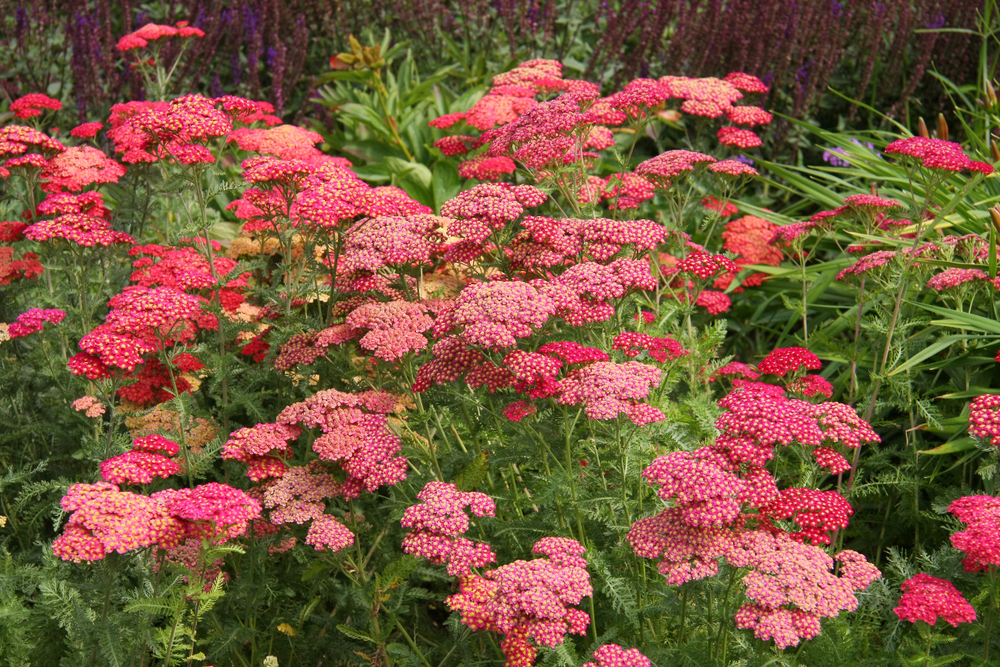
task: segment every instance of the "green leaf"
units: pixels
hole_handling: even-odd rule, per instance
[[[960,343],[964,340],[968,340],[969,337],[960,335],[952,335],[941,339],[928,346],[902,363],[891,370],[887,375],[891,377],[908,370],[912,368],[926,359],[933,357],[943,350],[947,349],[954,344]]]
[[[413,181],[429,192],[432,185],[432,174],[429,168],[421,163],[411,162],[398,158],[389,156],[384,159],[384,163],[388,173]]]
[[[921,303],[907,302],[913,305],[936,314],[944,316],[950,319],[935,321],[931,323],[940,326],[945,326],[1000,335],[1000,323],[978,315]]]
[[[332,568],[328,563],[321,560],[315,560],[306,568],[302,575],[302,580],[307,581],[314,578]]]
[[[439,160],[434,164],[433,173],[433,188],[434,208],[439,213],[443,204],[458,194],[462,188],[462,181],[458,174],[456,165],[451,160]]]
[[[932,449],[917,451],[918,455],[939,455],[956,453],[970,450],[976,448],[976,443],[974,439],[970,437],[964,437],[944,444]]]
[[[341,633],[354,640],[373,643],[377,643],[370,635],[362,631],[339,623],[336,627]]]

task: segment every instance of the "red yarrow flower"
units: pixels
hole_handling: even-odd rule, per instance
[[[793,373],[802,369],[818,370],[822,367],[822,363],[816,355],[805,348],[796,347],[778,348],[768,354],[758,365],[758,370],[762,373],[784,377],[789,373]]]

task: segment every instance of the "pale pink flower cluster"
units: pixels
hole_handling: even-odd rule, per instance
[[[331,388],[317,393],[304,401],[287,406],[277,417],[278,424],[291,425],[301,424],[308,428],[318,428],[323,432],[313,443],[313,449],[323,460],[336,462],[347,475],[340,494],[347,499],[356,497],[364,490],[371,492],[384,485],[393,485],[405,479],[408,465],[406,458],[399,456],[400,438],[389,429],[387,415],[396,408],[396,396],[382,392],[344,393]]]
[[[348,274],[357,271],[375,273],[386,267],[397,267],[401,265],[429,264],[433,253],[443,239],[439,229],[444,219],[429,215],[413,215],[405,217],[391,216],[363,219],[347,230],[344,235],[345,239],[338,270]]]
[[[85,411],[86,416],[90,418],[97,418],[105,413],[105,408],[102,402],[98,401],[95,397],[87,395],[73,401],[72,406],[76,411]]]
[[[739,498],[744,493],[745,482],[724,466],[729,463],[709,448],[702,448],[693,452],[677,451],[657,458],[642,472],[649,484],[660,485],[658,496],[667,501],[673,501],[679,512],[679,518],[685,525],[695,527],[724,526],[729,524],[740,514],[742,507]]]
[[[470,343],[490,349],[516,346],[517,339],[529,336],[535,329],[540,328],[555,311],[555,305],[552,299],[528,283],[506,282],[475,283],[466,287],[458,296],[454,316],[455,323],[463,328],[462,337]]]
[[[569,260],[606,262],[629,245],[637,251],[652,250],[662,241],[666,233],[662,225],[648,220],[611,220],[599,218],[587,220],[526,216],[521,224],[522,230],[511,243],[507,252],[513,268],[519,269],[548,268],[564,264]]]
[[[623,257],[608,264],[585,262],[577,264],[549,280],[532,280],[540,293],[550,298],[555,307],[555,314],[572,326],[581,326],[588,323],[606,321],[615,315],[615,308],[609,301],[620,299],[637,290],[651,290],[656,288],[656,279],[652,274],[648,262]]]
[[[413,351],[421,350],[427,347],[427,338],[421,334],[434,326],[434,321],[426,314],[427,308],[420,304],[397,300],[386,303],[372,302],[361,306],[350,313],[345,320],[345,324],[353,330],[362,335],[359,341],[361,348],[370,351],[375,357],[388,361],[394,361]]]
[[[291,523],[300,524],[311,521],[305,543],[313,546],[318,551],[329,550],[334,552],[354,544],[354,534],[333,516],[325,513],[326,505],[323,500],[344,494],[345,486],[336,481],[328,472],[321,461],[313,461],[304,466],[291,467],[278,479],[269,481],[263,488],[263,506],[269,510],[270,524],[279,525]],[[286,539],[282,544],[290,548],[295,545]],[[279,550],[288,550],[279,545]]]
[[[668,188],[676,178],[687,172],[693,171],[699,163],[716,163],[716,158],[705,154],[684,150],[671,150],[660,154],[641,163],[635,168],[634,173],[646,178],[654,185],[661,188]]]
[[[593,594],[582,545],[572,539],[548,537],[538,541],[531,551],[548,557],[527,561],[520,560],[480,574],[462,577],[460,592],[447,598],[446,602],[451,609],[461,611],[461,621],[474,631],[487,630],[503,634],[501,648],[506,657],[505,667],[530,667],[538,651],[530,640],[540,645],[554,647],[564,642],[566,633],[585,634],[590,619],[586,612],[572,607]]]
[[[459,237],[468,242],[478,244],[485,242],[494,232],[504,228],[522,215],[524,208],[538,206],[548,198],[546,194],[531,185],[482,184],[465,191],[444,203],[441,208],[441,215],[454,219],[447,229],[449,235]]]
[[[566,405],[582,405],[587,416],[592,419],[613,419],[624,413],[637,426],[663,420],[665,416],[660,410],[641,401],[647,398],[651,389],[659,385],[662,372],[656,367],[632,361],[621,364],[610,362],[597,362],[572,370],[561,382],[562,389],[557,402]]]
[[[326,507],[322,500],[340,495],[342,486],[326,471],[321,461],[313,461],[305,466],[290,467],[280,478],[271,481],[264,487],[263,506],[269,510],[269,518],[272,523],[278,525],[290,523],[300,524],[315,519],[324,513]]]
[[[260,481],[269,477],[281,477],[288,468],[282,459],[291,457],[292,452],[288,442],[300,436],[301,430],[297,426],[285,424],[261,423],[252,427],[239,429],[231,434],[229,440],[223,445],[222,459],[233,459],[248,465],[247,476],[254,481]]]
[[[474,542],[461,536],[468,530],[470,523],[465,511],[466,507],[478,517],[495,516],[495,502],[484,493],[459,491],[455,484],[433,481],[427,484],[416,497],[423,503],[411,506],[405,511],[401,521],[402,527],[412,529],[404,538],[402,545],[404,552],[425,558],[436,564],[447,564],[448,574],[452,576],[469,576],[473,567],[482,568],[496,560],[490,544]]]
[[[835,561],[820,548],[798,543],[781,534],[774,535],[760,530],[742,534],[737,548],[726,556],[732,566],[753,568],[742,580],[746,588],[745,595],[752,601],[740,607],[735,616],[737,627],[753,630],[757,639],[772,640],[779,649],[797,645],[801,639],[811,639],[821,632],[821,619],[835,617],[842,611],[853,611],[859,605],[854,592],[864,589],[881,574],[857,552],[847,551],[837,555],[837,560],[846,559],[851,565],[839,577],[831,573]]]

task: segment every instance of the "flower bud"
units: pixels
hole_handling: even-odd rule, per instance
[[[986,81],[986,90],[987,98],[989,102],[990,106],[996,107],[997,103],[997,98],[996,93],[992,85],[989,81]]]
[[[943,140],[947,141],[949,138],[949,133],[947,124],[945,118],[943,114],[939,113],[937,121],[937,138]]]
[[[918,118],[917,133],[920,137],[929,138],[930,136],[924,120],[921,116]]]
[[[1000,233],[1000,205],[997,205],[989,209],[990,215],[994,226]]]
[[[1000,162],[1000,148],[995,140],[991,140],[990,149],[990,157],[993,162]]]

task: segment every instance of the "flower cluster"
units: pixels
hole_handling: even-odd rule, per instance
[[[969,433],[989,441],[993,446],[1000,446],[1000,395],[990,394],[984,394],[974,399],[969,407]]]
[[[387,415],[396,408],[396,397],[383,392],[367,392],[350,394],[328,389],[317,393],[304,401],[290,405],[281,412],[276,420],[278,425],[293,426],[300,424],[308,428],[319,428],[323,434],[314,440],[312,448],[324,461],[336,461],[347,476],[340,493],[346,498],[355,498],[364,490],[371,492],[384,485],[393,485],[406,478],[408,459],[397,455],[400,449],[400,438],[388,428]]]
[[[8,326],[8,334],[10,338],[16,338],[25,336],[42,331],[45,323],[58,324],[63,321],[66,315],[64,311],[57,309],[47,309],[33,308],[17,316],[15,321]]]
[[[951,542],[954,547],[965,553],[964,566],[966,571],[973,572],[1000,566],[1000,498],[984,495],[962,497],[952,502],[947,510],[966,525],[964,530],[954,533],[951,537]]]
[[[920,620],[934,626],[939,616],[955,628],[961,623],[974,622],[977,617],[974,609],[951,582],[923,573],[919,573],[902,584],[903,595],[899,599],[898,606],[893,610],[899,619],[915,623]]]
[[[851,564],[842,568],[839,578],[831,572],[835,561],[820,548],[798,543],[781,534],[774,535],[760,531],[743,534],[737,549],[726,555],[732,566],[753,568],[743,579],[749,603],[742,605],[735,615],[736,627],[752,629],[758,639],[773,640],[778,648],[798,645],[799,641],[817,636],[821,630],[820,620],[837,616],[842,611],[853,611],[859,604],[854,592],[866,589],[870,583],[881,576],[877,568],[867,563],[861,555],[851,551],[840,552],[835,559]]]
[[[62,509],[72,513],[64,528],[63,534],[52,543],[55,554],[66,561],[100,560],[113,551],[124,553],[143,547],[156,546],[165,549],[175,547],[191,535],[224,541],[244,533],[250,520],[260,516],[261,505],[242,492],[224,484],[210,483],[191,489],[168,489],[149,496],[120,491],[116,485],[106,482],[71,485],[61,502]]]
[[[171,456],[178,453],[179,449],[177,444],[158,435],[134,439],[132,450],[106,460],[100,464],[100,471],[103,479],[114,484],[149,484],[155,478],[166,478],[181,471],[181,466]]]
[[[993,167],[986,163],[974,161],[967,157],[959,144],[941,139],[926,138],[917,136],[899,139],[889,144],[885,150],[885,154],[896,154],[912,161],[928,169],[937,169],[949,171],[956,171],[968,170],[988,175],[993,172]]]
[[[582,556],[586,549],[574,539],[547,537],[537,541],[531,552],[547,557],[527,561],[519,560],[478,575],[469,575],[462,578],[460,592],[447,598],[446,602],[451,609],[461,611],[461,621],[473,630],[487,630],[503,634],[501,648],[506,657],[505,667],[529,667],[534,661],[537,651],[530,641],[553,648],[563,642],[567,632],[581,635],[585,633],[590,620],[586,613],[573,607],[593,593],[586,561]]]
[[[651,660],[634,648],[627,650],[616,644],[605,644],[594,650],[591,662],[585,663],[582,667],[651,667]]]
[[[127,51],[146,47],[149,42],[169,37],[205,37],[205,32],[199,28],[190,26],[187,21],[177,22],[176,27],[168,25],[160,25],[152,23],[148,23],[136,30],[120,38],[116,46],[119,51]]]
[[[452,576],[469,576],[472,567],[481,568],[495,561],[495,556],[489,544],[475,542],[460,536],[469,529],[469,520],[464,510],[468,508],[474,516],[495,516],[495,505],[493,500],[484,493],[459,491],[454,484],[442,482],[429,482],[416,497],[423,502],[407,508],[401,521],[402,527],[412,529],[403,540],[402,547],[404,551],[429,560],[436,564],[447,564],[448,574]]]

